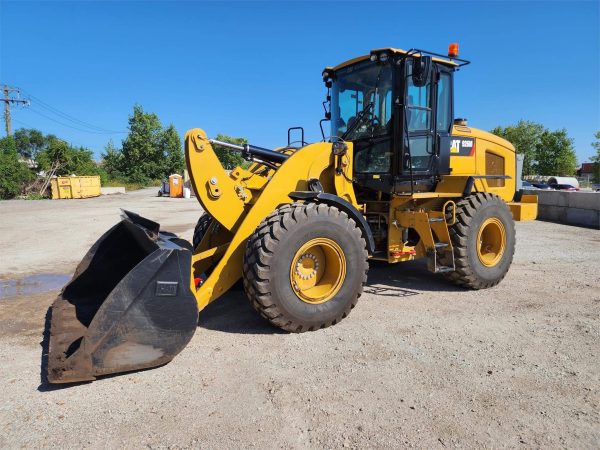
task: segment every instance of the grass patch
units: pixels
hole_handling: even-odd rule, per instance
[[[103,187],[125,187],[125,191],[133,191],[141,189],[148,187],[160,186],[162,181],[158,180],[153,180],[148,183],[144,183],[130,182],[125,180],[119,179],[112,179],[103,183]]]
[[[38,193],[39,192],[32,192],[28,194],[23,196],[18,197],[21,199],[28,200],[40,200],[49,199],[49,197],[43,195]]]

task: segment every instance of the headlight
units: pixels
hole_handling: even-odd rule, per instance
[[[347,151],[347,147],[346,143],[338,141],[337,141],[332,144],[332,153],[336,156],[340,156],[345,155]]]

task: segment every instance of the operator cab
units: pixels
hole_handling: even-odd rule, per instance
[[[458,46],[452,43],[447,56],[416,49],[407,51],[390,48],[375,50],[370,54],[324,70],[323,79],[330,90],[328,97],[330,108],[325,117],[331,120],[331,140],[353,141],[354,149],[354,178],[357,185],[370,190],[390,193],[408,193],[433,190],[437,181],[441,175],[449,174],[450,136],[453,120],[453,72],[469,62],[457,58]]]

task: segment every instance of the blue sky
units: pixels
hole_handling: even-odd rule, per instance
[[[246,137],[256,145],[272,147],[286,143],[287,127],[303,125],[311,141],[321,138],[318,126],[325,92],[321,79],[321,69],[381,47],[418,48],[444,53],[449,42],[460,42],[461,56],[473,62],[456,75],[456,114],[468,118],[471,125],[483,129],[515,123],[521,118],[536,121],[552,129],[565,127],[575,142],[579,163],[589,159],[594,132],[600,129],[600,22],[598,1],[378,2],[191,2],[9,2],[2,0],[0,7],[0,82],[16,86],[33,96],[31,108],[13,108],[14,127],[34,127],[94,150],[98,156],[110,137],[118,146],[125,135],[91,131],[105,130],[124,131],[134,103],[140,103],[146,110],[156,112],[164,124],[173,123],[182,135],[191,127],[203,127],[212,137],[219,133]],[[60,115],[55,109],[95,128]]]

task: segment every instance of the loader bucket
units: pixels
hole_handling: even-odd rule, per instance
[[[123,220],[108,231],[95,243],[78,266],[72,279],[53,303],[51,312],[48,366],[48,382],[53,383],[67,383],[94,380],[97,376],[154,367],[167,363],[187,345],[196,330],[198,317],[197,303],[190,289],[191,245],[171,233],[159,232],[159,225],[134,213],[124,211]]]

